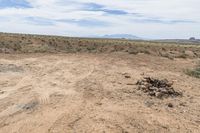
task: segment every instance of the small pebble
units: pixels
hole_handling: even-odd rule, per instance
[[[135,85],[132,83],[127,83],[127,85]]]
[[[125,78],[131,78],[131,76],[126,75]]]
[[[166,105],[170,108],[173,108],[174,107],[172,103],[168,103],[168,105]]]
[[[145,101],[144,104],[148,107],[150,107],[154,105],[154,102],[152,101]]]

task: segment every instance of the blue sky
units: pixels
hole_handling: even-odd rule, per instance
[[[200,38],[200,7],[199,9],[200,1],[198,0],[128,0],[118,0],[114,2],[110,0],[0,0],[0,32],[28,33],[41,34],[75,36],[102,36],[106,34],[130,34],[145,38],[153,39],[180,38],[188,38],[192,36]]]

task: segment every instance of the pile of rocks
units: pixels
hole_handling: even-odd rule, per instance
[[[165,79],[166,80],[161,80],[149,77],[145,77],[144,79],[140,80],[135,84],[138,85],[138,89],[151,96],[152,96],[162,99],[162,98],[166,98],[170,96],[173,97],[180,96],[183,94],[179,92],[176,92],[172,86],[173,84],[173,82],[169,82],[169,81]]]

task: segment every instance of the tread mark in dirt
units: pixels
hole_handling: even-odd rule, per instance
[[[94,82],[87,79],[84,79],[76,83],[76,88],[77,92],[81,92],[83,96],[84,99],[94,102],[98,101],[102,99],[103,99],[104,93],[103,85],[100,83],[96,81]]]
[[[47,88],[47,85],[44,84],[43,86],[39,86],[35,88],[35,93],[39,95],[39,99],[40,103],[44,104],[48,104],[50,100],[50,95],[56,92],[63,92],[63,94],[67,94],[71,91],[67,90],[66,90],[62,88],[58,88],[58,87],[51,90],[49,88],[48,92],[49,90],[48,95],[46,92],[46,95],[44,90],[43,92],[43,88]],[[88,77],[93,73],[95,65],[94,67],[94,65],[90,66],[93,68],[87,70],[90,70],[86,73],[82,75],[77,77],[77,75],[73,77],[72,78],[73,83],[70,84],[72,85],[68,86],[72,89],[74,89],[73,87],[76,82],[84,79]],[[42,79],[38,79],[36,78],[39,83],[41,80]],[[50,74],[49,76],[51,77]],[[60,82],[59,80],[58,82]]]

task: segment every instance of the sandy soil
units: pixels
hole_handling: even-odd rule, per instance
[[[198,59],[179,59],[171,60],[164,58],[141,54],[137,55],[130,55],[119,53],[114,54],[68,54],[52,55],[48,54],[28,55],[12,55],[0,54],[0,133],[80,133],[107,133],[160,132],[185,133],[192,132],[196,133],[200,131],[200,80],[188,76],[183,73],[184,69],[193,67]],[[135,82],[145,76],[150,76],[162,79],[165,78],[174,82],[174,88],[183,93],[183,97],[169,98],[162,100],[148,96],[137,89]],[[168,107],[169,103],[173,104],[173,107]],[[132,78],[126,78],[128,74]]]

